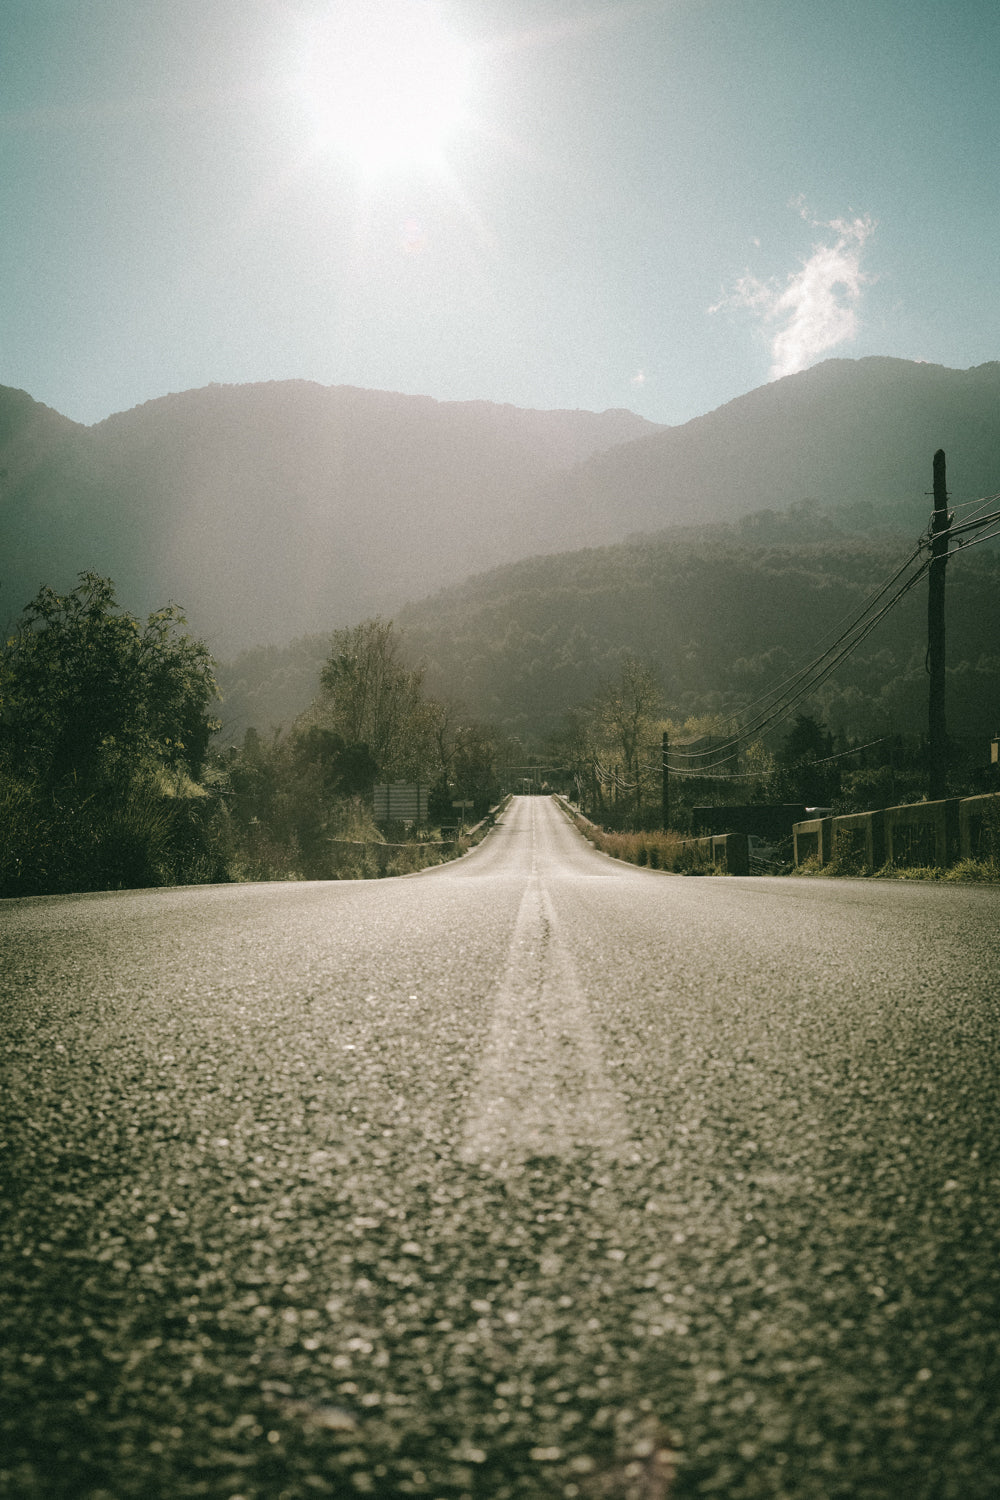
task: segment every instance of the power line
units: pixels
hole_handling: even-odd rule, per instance
[[[952,505],[952,513],[974,506],[977,510],[981,510],[984,506],[1000,501],[1000,491],[991,495],[964,502],[959,502]]]
[[[736,758],[740,746],[752,735],[757,735],[784,721],[807,694],[814,692],[867,637],[896,605],[925,574],[930,565],[930,560],[925,560],[902,586],[873,616],[870,610],[915,559],[919,552],[919,547],[874,596],[849,628],[819,657],[795,673],[758,701],[763,705],[781,689],[795,683],[795,690],[767,709],[763,708],[730,739],[703,752],[690,752],[690,759],[716,757],[703,769],[709,771]],[[692,767],[667,767],[676,774]],[[719,755],[719,751],[732,751],[727,755]]]
[[[1000,511],[996,511],[978,518],[971,518],[958,525],[953,525],[938,535],[945,535],[950,538],[956,538],[965,532],[978,529],[983,526],[992,524],[1000,519]],[[927,547],[930,539],[925,537],[922,541],[922,546]]]
[[[755,716],[728,741],[702,752],[689,752],[688,759],[717,757],[702,769],[709,772],[735,759],[743,742],[752,734],[758,734],[784,721],[807,694],[814,692],[865,639],[940,558],[936,556],[925,557],[921,564],[875,614],[870,611],[931,543],[931,537],[925,536],[920,539],[913,553],[868,601],[862,610],[826,651],[757,700],[760,707]],[[964,550],[1000,537],[1000,527],[974,540],[960,541],[960,535],[1000,521],[1000,510],[984,515],[974,515],[958,525],[951,524],[946,534],[955,538],[957,546]],[[783,701],[764,707],[780,690],[794,686],[794,691],[786,694]],[[976,502],[977,511],[1000,498],[999,493]],[[674,774],[692,773],[692,769],[667,765],[666,769]],[[719,751],[732,751],[720,757]]]
[[[874,607],[930,544],[930,537],[921,537],[912,553],[869,598],[860,612],[821,655],[780,682],[742,710],[756,713],[733,738],[702,752],[679,750],[690,759],[717,757],[722,750],[736,749],[750,734],[758,734],[784,720],[797,702],[824,682],[836,666],[846,659],[895,605],[921,578],[935,559],[926,559],[916,572],[876,615],[866,619]],[[984,506],[1000,500],[1000,492],[966,503],[975,506],[974,514],[957,525],[952,524],[948,533],[962,549],[992,540],[1000,531],[993,531],[974,542],[959,542],[960,535],[1000,520],[1000,511],[978,515]],[[782,689],[798,684],[797,690],[780,705],[764,708]],[[712,765],[720,765],[736,757],[734,753],[721,759],[712,759]],[[847,643],[846,649],[833,656],[843,641]],[[820,636],[817,646],[827,637]]]
[[[957,542],[957,548],[964,552],[975,546],[988,542],[1000,536],[1000,526],[998,529],[983,536],[970,540]],[[995,518],[1000,519],[1000,514]],[[994,518],[987,518],[988,521]]]
[[[671,774],[692,779],[729,780],[746,782],[759,780],[770,774],[769,769],[753,772],[712,774],[708,771],[675,767],[664,762],[665,767]],[[886,742],[892,736],[881,736],[879,738],[809,763],[811,765],[824,765],[859,754],[868,749]]]
[[[702,751],[685,751],[681,745],[673,747],[690,762],[702,760],[710,762],[702,767],[662,762],[661,769],[673,775],[716,780],[754,780],[754,776],[718,770],[737,758],[741,747],[753,735],[758,735],[785,721],[808,694],[814,693],[865,640],[940,558],[926,555],[913,572],[887,600],[885,596],[932,544],[929,533],[920,538],[912,552],[865,602],[859,613],[843,616],[816,642],[816,647],[830,636],[846,618],[851,620],[826,649],[742,709],[752,717],[733,730],[731,738]],[[1000,492],[965,503],[959,508],[976,507],[972,515],[955,525],[953,512],[949,514],[949,528],[936,535],[954,539],[957,547],[964,550],[1000,537],[1000,527],[972,540],[961,541],[963,534],[1000,522],[1000,509],[981,516],[982,507],[1000,500]],[[603,785],[609,784],[629,792],[636,789],[638,782],[626,782],[617,771],[610,771],[595,761],[593,766]],[[827,758],[818,765],[858,752],[868,745]]]
[[[862,609],[828,647],[810,662],[780,681],[741,710],[743,714],[751,713],[751,719],[744,729],[735,733],[732,739],[703,752],[687,752],[691,758],[714,756],[720,751],[740,744],[749,734],[757,732],[767,724],[770,710],[763,707],[780,694],[782,689],[808,679],[842,643],[864,624],[866,617],[884,595],[915,561],[922,551],[922,541],[910,555],[866,601]],[[838,620],[817,642],[813,649],[826,639],[840,625]],[[796,701],[810,689],[807,685],[796,697]],[[882,618],[882,613],[875,620]]]

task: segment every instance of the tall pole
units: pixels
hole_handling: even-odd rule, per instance
[[[950,519],[947,506],[946,465],[944,450],[937,450],[933,460],[933,489],[934,505],[931,542],[931,563],[929,571],[927,668],[929,676],[928,717],[928,798],[934,801],[947,795],[947,744],[945,690],[945,571],[949,548],[948,530]]]
[[[669,786],[668,753],[668,734],[665,730],[662,735],[662,828],[666,831],[669,827],[670,809]]]

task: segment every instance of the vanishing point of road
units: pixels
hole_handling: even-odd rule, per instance
[[[923,883],[680,877],[618,864],[591,850],[552,801],[519,798],[480,847],[452,865],[397,880],[172,889],[0,902],[2,1146],[0,1245],[0,1495],[9,1500],[305,1500],[325,1496],[621,1500],[982,1500],[1000,1495],[1000,1069],[1000,888]]]

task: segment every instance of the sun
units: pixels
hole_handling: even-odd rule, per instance
[[[321,147],[338,150],[366,178],[417,165],[443,168],[448,141],[466,121],[471,81],[471,50],[447,26],[434,0],[334,0],[327,15],[312,25],[306,39],[298,85]]]

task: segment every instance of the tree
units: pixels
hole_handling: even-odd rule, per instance
[[[314,724],[295,732],[292,739],[293,765],[298,772],[314,767],[318,774],[318,783],[323,796],[328,801],[340,797],[371,792],[378,769],[366,745],[362,743],[347,744],[343,737],[326,728]]]
[[[838,766],[826,764],[832,754],[832,739],[824,724],[811,715],[797,714],[794,723],[777,755],[778,766],[782,768],[776,779],[776,785],[783,785],[785,796],[810,804],[824,804],[838,794],[840,782]]]
[[[637,818],[641,818],[645,780],[649,779],[642,753],[654,740],[658,714],[662,708],[662,690],[654,672],[630,654],[623,659],[618,682],[606,684],[597,695],[596,706],[606,742],[612,753],[620,759],[621,769],[619,783],[626,795],[626,801],[633,801]]]
[[[499,796],[496,735],[485,727],[474,722],[458,728],[455,735],[452,772],[456,800],[468,800],[473,801],[476,819],[482,818]]]
[[[794,724],[786,736],[778,755],[779,762],[787,767],[821,760],[831,753],[832,747],[825,726],[812,715],[796,714]]]
[[[23,612],[19,626],[0,654],[0,746],[11,768],[53,785],[71,780],[86,787],[109,777],[131,776],[140,767],[158,763],[199,776],[216,722],[208,714],[216,689],[212,660],[204,644],[178,632],[185,618],[174,604],[153,612],[144,626],[117,605],[112,581],[84,571],[76,588],[63,596],[44,586]]]
[[[408,668],[402,660],[401,637],[392,622],[377,617],[334,633],[333,649],[321,673],[322,698],[319,709],[324,724],[349,746],[366,746],[382,780],[425,774],[431,759],[433,715],[423,692],[423,668]]]

